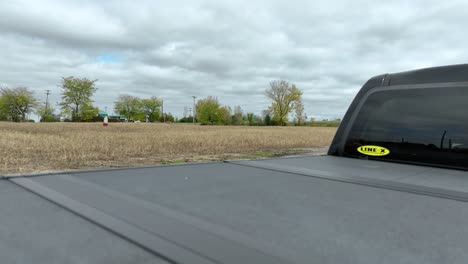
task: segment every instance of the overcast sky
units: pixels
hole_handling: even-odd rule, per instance
[[[51,100],[54,104],[60,100],[60,79],[65,76],[85,77],[98,80],[98,90],[94,97],[95,105],[102,109],[113,109],[113,103],[119,94],[128,94],[143,97],[157,96],[164,99],[166,111],[181,117],[185,106],[192,107],[192,95],[199,97],[216,96],[223,105],[240,106],[246,111],[259,114],[270,105],[264,94],[271,80],[284,79],[296,84],[302,90],[306,113],[315,118],[341,118],[355,95],[364,82],[374,75],[447,64],[466,63],[468,59],[467,31],[468,1],[373,1],[276,1],[272,0],[224,1],[166,1],[150,0],[130,1],[1,0],[0,8],[0,86],[25,86],[31,88],[40,100],[45,100],[45,89],[51,89]]]

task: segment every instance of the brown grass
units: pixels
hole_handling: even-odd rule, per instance
[[[0,123],[0,174],[76,169],[81,168],[110,167],[157,164],[166,163],[178,163],[192,161],[227,159],[279,155],[287,153],[300,153],[310,149],[329,145],[335,132],[336,128],[314,127],[250,127],[206,126],[155,124],[111,124],[107,128],[98,123]]]

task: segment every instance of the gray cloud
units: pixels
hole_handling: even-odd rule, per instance
[[[363,83],[374,75],[446,64],[465,63],[468,59],[468,52],[464,42],[468,4],[463,1],[397,1],[382,4],[367,0],[351,1],[246,1],[137,1],[96,1],[21,0],[0,2],[0,85],[27,86],[34,90],[39,97],[43,98],[45,89],[52,89],[52,102],[60,101],[59,83],[62,77],[70,75],[98,79],[98,91],[94,97],[97,106],[112,109],[115,98],[120,94],[131,94],[144,97],[159,96],[165,100],[166,110],[181,117],[184,106],[191,106],[193,94],[199,97],[217,96],[223,105],[239,105],[245,110],[260,114],[269,104],[263,93],[272,79],[288,79],[304,91],[305,108],[308,115],[320,118],[340,118]]]

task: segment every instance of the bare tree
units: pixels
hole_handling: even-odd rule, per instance
[[[241,125],[243,121],[243,111],[241,107],[239,106],[235,106],[234,109],[234,113],[232,117],[232,124],[235,125]]]
[[[298,101],[294,104],[295,118],[298,126],[304,125],[304,124],[307,119],[307,117],[305,113],[304,112],[304,106],[302,102],[303,101]]]

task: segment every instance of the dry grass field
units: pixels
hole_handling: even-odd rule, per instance
[[[227,159],[265,157],[289,154],[303,153],[315,148],[328,146],[337,128],[319,127],[248,127],[208,126],[157,124],[119,124],[111,123],[109,127],[104,127],[98,123],[8,123],[0,122],[0,174],[27,173],[43,171],[64,170],[86,168],[131,166]]]

